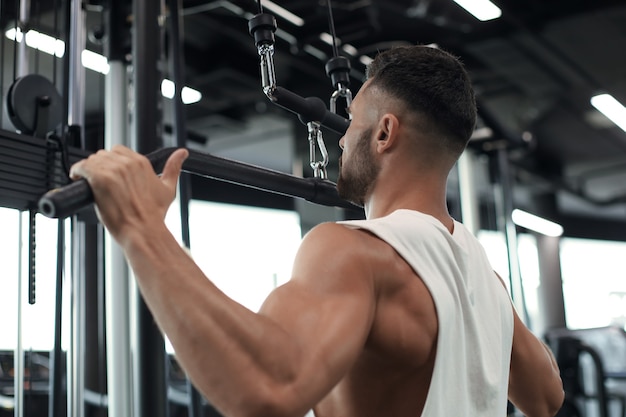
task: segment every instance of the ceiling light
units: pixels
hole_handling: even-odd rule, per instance
[[[368,66],[373,60],[374,59],[366,55],[362,55],[359,59],[359,60],[363,65]]]
[[[30,47],[55,56],[60,57],[64,56],[65,44],[63,41],[33,30],[29,30],[26,34],[26,45]],[[108,74],[110,66],[106,57],[88,50],[83,50],[81,54],[81,62],[84,67],[103,74]],[[191,104],[201,100],[202,94],[197,90],[184,86],[181,92],[181,97],[184,104]],[[174,84],[171,80],[164,79],[161,85],[161,91],[164,96],[171,99],[174,95]],[[11,28],[4,33],[7,38],[17,42],[22,42],[24,36],[19,28]]]
[[[277,28],[275,33],[277,37],[282,39],[289,43],[291,45],[297,45],[297,38],[289,33],[279,28]]]
[[[359,53],[358,52],[357,48],[350,44],[344,44],[342,47],[343,51],[353,56],[355,56]]]
[[[590,101],[592,105],[609,119],[623,130],[626,131],[626,107],[609,94],[603,94],[592,97]]]
[[[322,32],[319,36],[320,39],[327,44],[331,46],[334,46],[334,44],[340,45],[341,41],[337,38],[333,38],[333,36],[326,32]]]
[[[184,104],[191,104],[200,101],[203,95],[198,91],[194,89],[187,87],[183,87],[181,93],[181,97]],[[161,91],[163,96],[170,99],[174,97],[175,84],[170,80],[164,79],[161,84]]]
[[[189,87],[185,86],[183,88],[181,92],[182,100],[184,104],[192,104],[198,102],[202,99],[202,95],[199,91]]]
[[[549,236],[557,237],[562,235],[564,230],[562,226],[556,223],[518,209],[512,211],[512,220],[517,225],[544,235]]]
[[[65,43],[61,40],[34,30],[29,30],[25,35],[27,46],[45,53],[59,57],[63,57],[65,50]],[[11,28],[5,32],[5,36],[9,39],[19,43],[23,40],[24,36],[20,28]]]
[[[269,0],[264,0],[262,4],[266,8],[288,21],[297,26],[304,26],[304,20],[298,16],[290,12],[284,8],[276,4]]]
[[[328,57],[323,51],[319,50],[319,49],[307,44],[303,46],[303,50],[309,54],[315,57],[321,61],[325,61],[329,58]]]
[[[482,127],[480,128],[476,128],[473,132],[470,138],[470,140],[480,140],[489,139],[493,137],[493,131],[491,128],[487,127]]]
[[[5,36],[9,39],[14,41],[21,42],[23,38],[23,36],[22,32],[20,28],[10,28],[12,29],[8,29],[5,33]]]
[[[96,53],[88,50],[83,50],[81,54],[81,62],[84,67],[103,74],[108,74],[110,66],[109,66],[107,58],[102,55]]]
[[[45,53],[59,57],[63,57],[65,50],[65,42],[61,40],[34,30],[29,30],[25,36],[27,46]],[[81,54],[81,62],[84,67],[104,74],[108,74],[109,68],[107,60],[104,56],[88,50],[83,50]],[[10,39],[19,43],[24,39],[24,36],[19,28],[11,28],[5,32],[5,36]]]
[[[455,0],[453,1],[462,7],[471,14],[478,19],[482,21],[486,21],[498,18],[502,15],[501,9],[494,4],[488,0]]]

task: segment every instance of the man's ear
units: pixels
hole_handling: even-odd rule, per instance
[[[376,136],[376,141],[377,151],[381,153],[390,149],[395,143],[397,139],[399,127],[399,121],[397,117],[390,113],[386,113],[380,119],[377,127]]]

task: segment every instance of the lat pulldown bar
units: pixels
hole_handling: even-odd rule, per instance
[[[210,178],[260,190],[304,199],[317,204],[352,209],[361,209],[339,197],[334,182],[315,178],[302,178],[277,171],[194,151],[189,149],[189,156],[183,164],[183,171]],[[71,215],[93,202],[93,194],[87,180],[81,179],[68,185],[48,191],[39,201],[39,211],[47,217],[58,218],[63,218]],[[155,172],[160,173],[169,157],[176,148],[163,148],[146,155],[152,164]]]

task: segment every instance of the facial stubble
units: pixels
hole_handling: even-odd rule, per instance
[[[366,198],[371,191],[378,175],[379,169],[370,146],[373,129],[368,129],[359,136],[349,160],[344,165],[343,155],[339,162],[339,175],[337,183],[337,189],[340,197],[351,202],[363,206]]]

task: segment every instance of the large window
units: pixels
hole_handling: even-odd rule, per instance
[[[18,261],[19,250],[18,243],[20,239],[19,230],[19,224],[20,220],[18,211],[0,208],[0,223],[2,232],[0,235],[0,251],[2,258],[2,271],[0,275],[0,287],[2,290],[3,301],[0,305],[0,316],[3,318],[0,321],[0,350],[11,350],[15,347],[15,343],[17,335],[17,320],[16,316],[17,306],[16,299],[17,299],[19,259]]]
[[[251,310],[257,311],[270,291],[290,278],[292,263],[301,240],[300,220],[297,213],[283,210],[266,209],[193,201],[190,206],[191,242],[191,252],[196,262],[210,279],[225,293]]]
[[[568,327],[574,329],[601,327],[609,325],[626,326],[626,271],[623,260],[626,253],[626,242],[621,242],[566,238],[560,240],[560,258],[566,321]],[[538,257],[535,239],[531,235],[521,234],[518,239],[520,267],[527,309],[532,323],[539,320],[538,315],[537,291],[539,283]],[[494,269],[504,278],[508,278],[508,269],[505,239],[502,233],[482,231],[477,236],[485,248]]]
[[[0,253],[2,253],[2,270],[0,274],[0,285],[3,300],[0,305],[0,350],[12,350],[16,347],[18,327],[17,311],[18,305],[18,283],[21,270],[22,280],[21,294],[22,302],[22,342],[25,350],[46,351],[52,349],[54,337],[54,308],[55,298],[57,233],[58,221],[49,219],[39,215],[36,218],[36,302],[32,305],[27,302],[28,296],[28,213],[4,208],[0,208],[0,222],[2,233],[0,237]],[[20,241],[23,246],[20,253]]]
[[[573,328],[588,328],[615,325],[625,326],[626,322],[626,268],[624,264],[624,259],[626,255],[626,242],[620,242],[583,239],[563,238],[560,247],[565,308],[568,327]]]
[[[190,206],[191,246],[192,255],[204,272],[225,293],[251,310],[257,311],[271,290],[289,279],[293,260],[301,239],[299,216],[295,212],[193,201]],[[37,216],[36,272],[37,301],[34,305],[27,304],[27,248],[28,214],[0,207],[2,270],[0,274],[0,286],[3,300],[0,304],[0,350],[14,350],[17,339],[17,316],[18,276],[21,268],[23,277],[21,293],[23,301],[23,347],[28,350],[51,350],[53,342],[53,318],[55,294],[57,221]],[[566,317],[568,326],[572,328],[602,327],[611,324],[626,325],[626,269],[623,264],[626,243],[580,239],[562,238],[561,243],[561,263]],[[539,284],[538,260],[535,238],[522,233],[519,237],[519,256],[526,303],[531,321],[538,317],[537,289]],[[480,231],[478,237],[486,250],[494,268],[508,283],[508,271],[506,247],[503,235],[495,232]],[[175,206],[168,215],[168,223],[176,236],[180,235],[180,222]],[[20,239],[23,245],[22,260],[18,259]]]
[[[530,321],[529,326],[533,329],[533,323],[539,323],[539,315],[538,296],[537,292],[539,284],[539,270],[536,240],[533,236],[526,234],[522,234],[518,236],[518,251],[520,270],[524,294],[524,300]],[[495,271],[502,277],[508,287],[510,287],[509,271],[507,250],[505,238],[503,233],[481,230],[477,235],[477,237],[485,249],[490,262]]]
[[[300,242],[300,228],[299,217],[295,212],[192,201],[190,206],[191,252],[197,263],[222,291],[251,310],[258,310],[262,302],[272,289],[289,279],[293,259]],[[57,221],[37,216],[36,279],[37,299],[34,305],[27,304],[27,284],[28,214],[0,207],[0,252],[2,256],[2,271],[0,275],[0,285],[3,300],[0,304],[0,350],[14,350],[17,342],[17,311],[18,279],[20,267],[24,278],[22,287],[23,311],[22,337],[24,350],[47,351],[53,348]],[[168,215],[168,223],[176,236],[180,235],[180,220],[174,206]],[[23,248],[22,259],[18,261],[20,236],[20,220]]]

